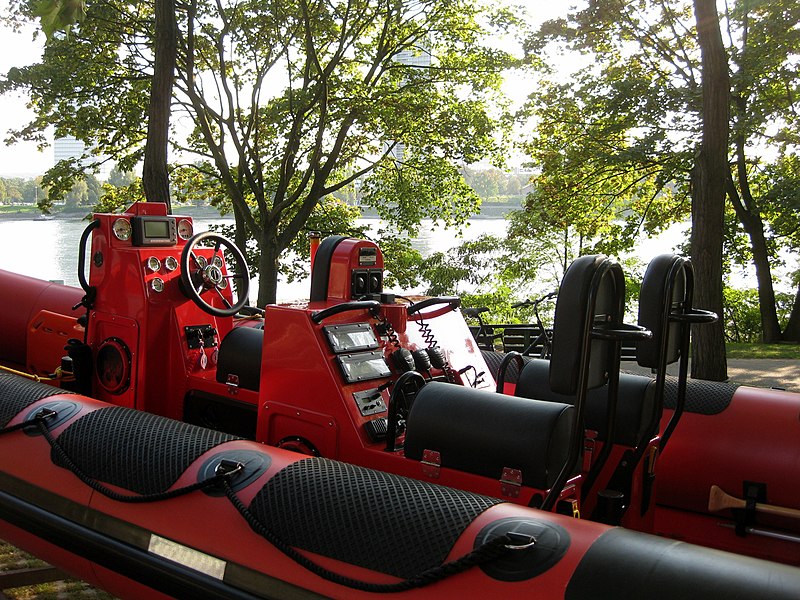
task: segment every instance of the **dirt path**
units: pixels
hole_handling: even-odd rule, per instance
[[[755,387],[778,388],[800,393],[800,360],[792,359],[728,359],[728,369],[729,381]],[[632,362],[627,361],[622,363],[622,369],[631,372],[650,374],[649,369],[644,369]],[[677,365],[670,365],[667,370],[669,374],[677,375]]]

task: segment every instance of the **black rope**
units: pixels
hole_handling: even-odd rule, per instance
[[[231,468],[227,464],[213,476],[193,484],[162,493],[142,495],[129,495],[116,492],[84,473],[74,462],[48,429],[47,420],[56,415],[54,411],[44,409],[31,418],[15,425],[0,429],[0,435],[33,426],[37,428],[65,466],[85,484],[96,491],[114,500],[127,503],[142,503],[162,501],[214,486],[221,486],[229,500],[254,532],[262,537],[284,554],[309,571],[328,581],[357,590],[378,593],[395,593],[427,586],[493,560],[515,549],[520,545],[507,534],[493,538],[460,558],[427,570],[417,576],[394,583],[380,584],[354,579],[334,572],[315,563],[276,535],[251,512],[238,497],[231,486],[231,479],[240,471],[241,465]]]
[[[35,424],[37,420],[43,420],[47,418],[46,416],[41,416],[37,415],[31,419],[21,422],[15,425],[10,426],[0,429],[0,435],[17,431],[24,429],[31,426]]]
[[[155,494],[137,495],[122,494],[107,487],[83,472],[68,455],[61,445],[52,435],[47,426],[47,420],[56,415],[54,411],[43,409],[33,417],[18,424],[0,429],[0,435],[35,426],[56,453],[63,464],[85,484],[96,491],[114,500],[126,503],[143,503],[160,501],[182,496],[195,491],[217,486],[223,481],[235,474],[235,471],[220,473],[196,483],[172,490]]]
[[[280,538],[252,514],[231,488],[229,480],[225,479],[222,484],[227,497],[255,533],[261,536],[287,556],[311,572],[328,581],[357,590],[375,593],[396,593],[427,586],[449,577],[463,572],[471,568],[491,561],[514,549],[518,544],[506,535],[493,538],[459,559],[429,569],[417,576],[394,583],[380,584],[354,579],[332,571],[315,563]]]

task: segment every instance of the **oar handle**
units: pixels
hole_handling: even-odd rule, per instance
[[[712,485],[710,490],[708,508],[710,512],[717,512],[725,509],[746,508],[746,501],[742,499],[729,495],[716,485]],[[773,515],[796,519],[800,519],[800,510],[791,508],[772,505],[764,503],[755,503],[755,511]]]

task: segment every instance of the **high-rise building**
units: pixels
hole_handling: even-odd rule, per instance
[[[397,54],[395,60],[401,64],[416,67],[429,67],[432,63],[432,58],[430,52],[423,48],[409,48]],[[405,149],[405,144],[401,141],[397,141],[391,152],[391,156],[398,162],[402,162],[404,157]]]
[[[54,159],[54,163],[58,163],[62,160],[66,160],[76,158],[81,158],[85,148],[85,143],[71,135],[55,139],[53,145]]]
[[[77,159],[81,159],[86,148],[86,146],[84,142],[75,138],[74,136],[68,135],[54,140],[53,147],[54,163],[57,164],[60,160]],[[100,157],[91,156],[82,159],[81,163],[85,170],[90,171],[94,171],[95,165],[101,161]],[[103,180],[107,178],[110,170],[108,163],[104,163],[99,167],[97,175]]]

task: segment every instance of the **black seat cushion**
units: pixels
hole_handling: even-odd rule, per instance
[[[550,488],[566,460],[574,421],[574,407],[568,404],[534,401],[445,383],[429,382],[418,392],[408,418],[405,445],[406,457],[420,461],[425,450],[439,451],[442,466],[500,479],[504,468],[519,469],[522,473],[522,484],[543,490]]]
[[[260,386],[260,374],[264,333],[263,329],[241,326],[231,330],[222,341],[219,348],[216,378],[219,383],[226,383],[229,375],[238,377],[238,386],[248,390],[258,391]]]
[[[651,377],[621,373],[619,380],[619,390],[617,404],[617,418],[614,439],[615,443],[633,447],[646,435],[653,433],[647,431],[657,409],[655,394],[655,381]],[[573,404],[576,396],[560,394],[551,389],[549,383],[549,360],[535,359],[526,364],[519,378],[515,392],[518,397]],[[599,440],[606,440],[606,412],[608,397],[608,385],[588,391],[585,416],[585,429],[597,431]]]

